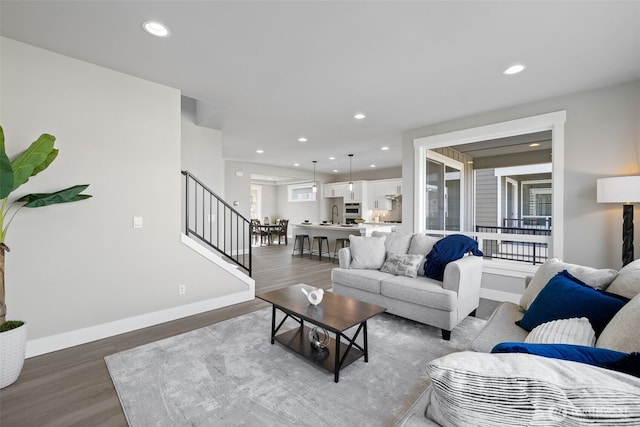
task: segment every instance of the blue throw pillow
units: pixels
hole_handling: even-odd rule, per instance
[[[551,358],[573,361],[587,364],[621,372],[638,377],[640,377],[640,353],[625,353],[602,348],[565,344],[535,344],[512,342],[505,342],[497,345],[492,349],[491,353],[524,353]]]
[[[607,324],[628,300],[625,298],[591,288],[572,275],[565,269],[552,278],[537,296],[521,320],[515,323],[529,331],[539,325],[553,320],[586,317],[590,322],[598,337]]]

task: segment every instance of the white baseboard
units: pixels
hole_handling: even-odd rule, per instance
[[[508,301],[517,304],[519,303],[521,295],[513,293],[495,290],[491,289],[481,288],[480,291],[480,297],[483,298],[501,302]]]
[[[220,308],[255,299],[254,289],[249,289],[245,291],[216,298],[136,316],[94,326],[42,338],[27,341],[26,357],[28,358],[79,345],[155,325]]]

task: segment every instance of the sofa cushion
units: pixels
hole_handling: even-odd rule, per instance
[[[496,344],[506,341],[524,341],[529,333],[514,323],[521,319],[523,315],[519,305],[509,302],[502,302],[488,320],[486,325],[483,329],[473,341],[469,348],[474,351],[487,353],[491,351]]]
[[[520,300],[520,306],[525,310],[527,310],[538,294],[551,279],[558,273],[564,270],[568,270],[571,274],[590,286],[597,289],[606,289],[609,285],[617,276],[617,271],[612,269],[597,269],[563,262],[558,258],[551,258],[539,267],[526,288]]]
[[[457,296],[455,292],[443,289],[442,283],[425,277],[421,277],[411,278],[403,276],[394,276],[381,281],[381,294],[388,297],[446,311],[454,311],[457,307]]]
[[[333,268],[331,275],[332,282],[338,283],[350,287],[374,293],[380,294],[381,290],[381,280],[396,277],[389,273],[385,273],[378,270],[354,269]]]
[[[350,268],[359,269],[372,269],[379,270],[384,262],[386,253],[384,243],[386,237],[359,236],[349,235],[350,243],[350,248],[352,259]]]
[[[418,276],[424,276],[424,265],[426,260],[426,256],[429,254],[436,242],[440,241],[440,238],[426,235],[421,233],[413,234],[408,251],[409,254],[419,254],[423,256],[423,259],[418,269]]]
[[[529,331],[543,323],[558,319],[566,319],[574,317],[584,317],[588,318],[597,336],[601,333],[607,324],[626,302],[620,297],[615,297],[611,294],[591,288],[564,270],[553,277],[538,295],[522,318],[517,324]]]
[[[392,253],[388,254],[386,259],[380,270],[380,271],[390,273],[396,275],[400,275],[415,278],[417,275],[417,270],[422,259],[422,255],[402,254]]]
[[[470,352],[456,352],[432,361],[427,367],[433,386],[430,402],[424,415],[444,426],[458,426],[473,425],[477,426],[572,425],[638,425],[640,421],[640,379],[625,374],[575,362],[553,359],[527,354],[490,354]]]
[[[568,344],[588,346],[593,346],[595,343],[595,333],[588,319],[584,317],[579,318],[561,319],[544,323],[536,327],[529,333],[524,341],[525,343],[550,344]]]
[[[640,294],[638,294],[621,309],[611,320],[607,325],[599,337],[595,346],[624,352],[640,352]]]
[[[631,299],[640,293],[640,258],[626,265],[619,271],[617,276],[607,289],[608,292],[614,293],[625,297]]]
[[[370,234],[374,237],[385,237],[385,241],[384,243],[387,257],[390,253],[407,254],[410,244],[412,237],[412,233],[389,232],[391,233],[375,231]]]
[[[496,345],[491,353],[523,353],[537,355],[550,358],[573,361],[616,371],[639,377],[640,377],[640,353],[627,353],[606,349],[587,346],[564,344],[540,344],[518,343],[507,342]]]

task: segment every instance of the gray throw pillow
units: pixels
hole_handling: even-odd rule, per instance
[[[403,254],[390,253],[379,271],[390,273],[396,275],[400,275],[415,278],[417,275],[417,271],[423,258],[422,255]]]
[[[357,269],[380,269],[385,260],[385,247],[384,242],[387,237],[357,236],[349,235],[350,243],[350,248],[352,259],[350,268]]]
[[[608,349],[627,353],[636,352],[640,352],[640,293],[624,305],[608,323],[596,341],[596,347]]]

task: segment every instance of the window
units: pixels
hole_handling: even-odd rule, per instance
[[[298,184],[288,185],[288,202],[307,202],[316,200],[316,192],[313,192],[313,183],[307,183],[303,184]]]
[[[469,144],[551,130],[553,191],[550,184],[533,192],[533,199],[523,194],[520,201],[522,209],[519,213],[523,218],[532,211],[537,220],[548,217],[553,217],[555,231],[562,230],[564,189],[563,174],[564,151],[563,147],[566,110],[550,113],[436,135],[414,139],[414,185],[416,189],[425,189],[425,191],[416,191],[413,211],[414,231],[422,231],[426,228],[425,220],[432,212],[441,211],[436,203],[432,204],[427,192],[434,184],[430,183],[429,170],[424,160],[427,155],[427,151],[445,147],[455,148],[456,145]],[[551,233],[552,243],[551,255],[563,257],[563,232]],[[514,204],[518,202],[514,193],[503,201],[501,196],[497,201],[502,204],[497,207],[498,213],[505,210],[500,208],[505,202],[515,214]],[[462,223],[466,224],[467,217],[472,217],[473,207],[481,201],[471,201],[468,212],[462,207]],[[449,210],[451,210],[451,194],[448,194]],[[495,194],[503,194],[500,190]],[[477,186],[477,181],[471,185]],[[511,187],[511,192],[516,188]]]

